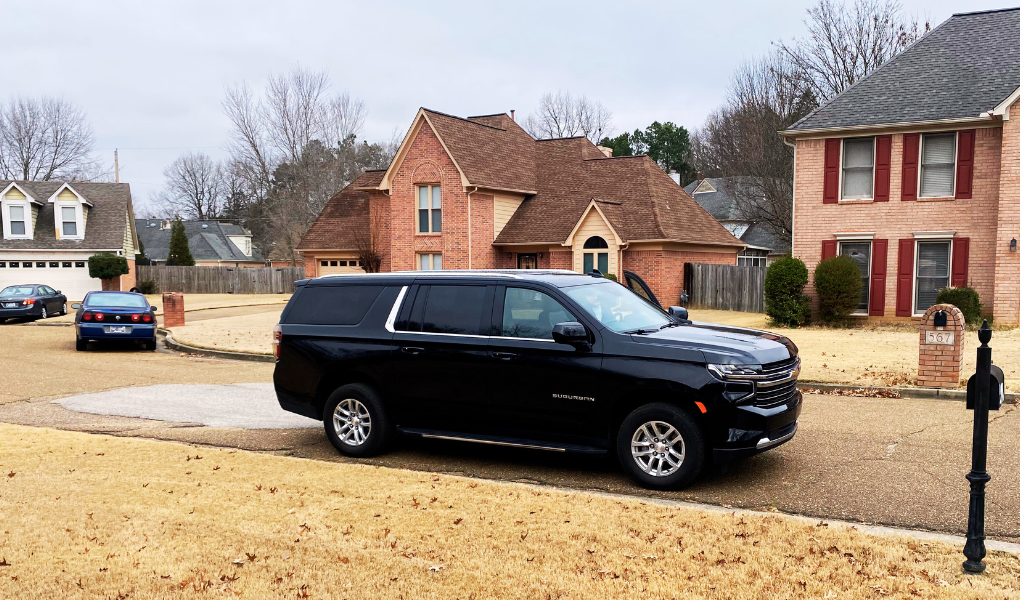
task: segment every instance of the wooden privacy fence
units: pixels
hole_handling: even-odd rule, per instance
[[[702,308],[764,313],[764,279],[766,268],[762,267],[693,263],[685,263],[685,271],[684,275],[685,287],[689,296],[688,305],[693,308]]]
[[[137,266],[136,278],[138,282],[152,280],[160,292],[261,294],[266,293],[292,293],[294,289],[294,282],[305,278],[304,269],[300,267],[271,267],[249,268],[194,266]]]

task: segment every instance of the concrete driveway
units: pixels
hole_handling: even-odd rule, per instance
[[[402,439],[389,454],[362,462],[378,465],[710,503],[961,534],[966,526],[972,416],[960,402],[809,395],[806,399],[799,433],[790,443],[732,466],[726,474],[709,473],[683,492],[659,493],[638,488],[625,478],[612,460],[439,441]],[[330,461],[350,462],[331,447],[318,423],[283,413],[276,404],[270,388],[272,365],[249,364],[139,351],[74,352],[73,333],[64,328],[4,326],[0,328],[0,363],[32,366],[0,371],[0,422],[230,447]],[[1015,404],[991,415],[988,498],[986,528],[991,537],[1020,542],[1020,412]],[[244,429],[265,422],[284,429]]]

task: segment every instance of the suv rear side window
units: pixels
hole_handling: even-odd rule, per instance
[[[422,318],[422,332],[469,335],[482,335],[483,325],[483,316],[490,315],[486,301],[486,287],[471,285],[434,285],[428,287],[428,294]]]
[[[380,286],[319,286],[303,288],[294,300],[287,316],[287,324],[332,325],[356,325],[363,319],[384,288]]]

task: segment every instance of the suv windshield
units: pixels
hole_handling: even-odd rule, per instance
[[[18,296],[29,296],[33,294],[33,286],[9,286],[0,291],[0,298],[6,298]]]
[[[138,308],[150,308],[146,298],[132,293],[102,293],[102,294],[90,294],[85,304],[90,307],[115,307]]]
[[[668,315],[622,285],[614,282],[605,282],[571,287],[564,290],[569,296],[597,320],[613,331],[626,333],[660,329],[665,326],[675,323]]]

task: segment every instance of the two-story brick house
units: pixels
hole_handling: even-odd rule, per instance
[[[613,157],[583,137],[536,141],[507,114],[460,118],[421,108],[388,170],[367,172],[331,199],[299,245],[308,277],[332,273],[358,271],[358,247],[370,239],[383,256],[382,271],[511,268],[558,268],[589,272],[594,269],[614,274],[623,282],[623,271],[631,271],[643,278],[662,303],[676,304],[682,291],[684,262],[736,264],[736,254],[745,247],[714,219],[647,156]]]
[[[1013,120],[1009,112],[1020,96],[1020,9],[956,14],[874,72],[782,133],[795,150],[793,254],[803,259],[811,272],[820,260],[836,254],[850,255],[860,265],[865,282],[859,314],[875,317],[917,317],[933,303],[940,288],[967,285],[977,290],[985,307],[999,322],[1020,323],[1020,255],[1016,252],[1020,230],[1020,111]]]

